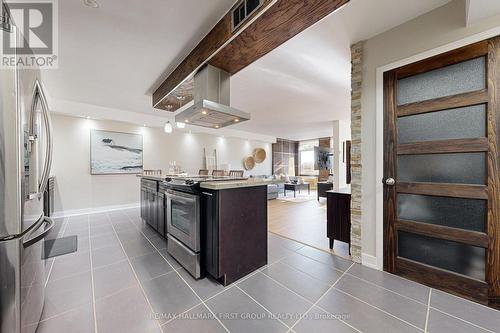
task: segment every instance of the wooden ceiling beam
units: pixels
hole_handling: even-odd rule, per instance
[[[166,79],[153,94],[153,107],[170,111],[175,111],[180,106],[172,105],[173,95],[181,94],[175,90],[186,91],[182,86],[184,81],[191,79],[195,72],[204,65],[209,63],[232,74],[236,73],[330,14],[350,1],[348,0],[263,0],[262,5],[254,11],[248,20],[233,32],[231,14],[233,7],[216,25]],[[187,96],[184,100],[190,100],[193,96]]]
[[[240,32],[244,25],[232,32],[232,21],[231,14],[236,4],[235,4],[204,38],[200,42],[191,52],[175,69],[153,94],[153,106],[155,107],[184,81],[189,77],[193,75],[195,71],[205,64],[215,53]],[[253,12],[249,19],[251,20],[269,8],[275,0],[263,0],[263,4]]]

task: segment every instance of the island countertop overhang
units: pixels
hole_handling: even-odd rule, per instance
[[[284,182],[280,180],[261,180],[247,179],[249,180],[227,181],[209,181],[200,183],[200,187],[204,189],[217,190],[233,189],[240,188],[251,187],[262,186],[266,186],[272,184],[279,184]]]

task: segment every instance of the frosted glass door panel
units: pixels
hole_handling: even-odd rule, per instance
[[[487,178],[486,153],[455,153],[453,154],[434,154],[412,155],[402,155],[398,156],[397,171],[399,182],[427,182],[446,183],[469,184],[486,184]]]
[[[486,105],[478,105],[459,108],[429,113],[420,114],[398,118],[397,123],[398,143],[400,144],[413,142],[473,138],[486,137]]]
[[[483,200],[443,197],[406,194],[398,194],[397,203],[397,213],[399,219],[439,225],[468,230],[481,232],[485,231],[487,208],[487,201]]]
[[[485,281],[485,249],[473,246],[409,233],[405,232],[398,232],[398,256],[422,263],[454,272],[479,280]]]
[[[397,104],[400,105],[448,96],[463,93],[480,90],[486,88],[486,66],[485,57],[481,57],[420,74],[398,80],[397,87]]]

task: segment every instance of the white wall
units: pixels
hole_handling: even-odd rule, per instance
[[[346,184],[346,157],[344,151],[344,145],[345,141],[351,140],[351,127],[349,121],[333,121],[333,134],[334,156],[334,190],[337,190],[351,186]]]
[[[364,52],[363,69],[362,110],[362,163],[363,167],[362,182],[363,199],[362,206],[362,253],[371,256],[376,256],[376,230],[375,226],[376,206],[376,197],[377,191],[381,191],[382,186],[376,175],[376,156],[382,156],[383,151],[376,151],[376,68],[447,44],[495,27],[500,26],[500,16],[492,17],[467,27],[465,25],[465,7],[464,0],[455,0],[446,5],[366,41]]]
[[[244,175],[270,175],[272,171],[271,154],[271,144],[260,141],[249,141],[242,139],[216,136],[208,134],[190,133],[175,129],[173,134],[165,134],[161,128],[144,127],[122,122],[99,120],[95,120],[52,114],[54,133],[54,160],[52,172],[56,177],[55,212],[94,209],[101,207],[135,204],[139,202],[139,179],[134,175],[90,175],[90,129],[98,129],[142,134],[144,139],[144,169],[161,169],[167,173],[169,161],[176,161],[178,165],[191,174],[196,174],[203,165],[203,148],[207,148],[207,153],[217,149],[219,164],[230,164],[232,169],[243,169],[242,161],[244,157],[249,156],[257,147],[266,149],[268,157],[264,163],[256,165],[255,169]]]

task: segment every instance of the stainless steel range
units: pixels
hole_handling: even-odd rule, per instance
[[[167,201],[167,236],[168,240],[167,251],[171,255],[194,277],[198,279],[202,276],[201,252],[201,212],[200,205],[201,183],[205,181],[217,181],[240,180],[245,178],[218,177],[208,176],[195,176],[193,177],[182,177],[168,178],[164,181],[164,185],[167,189],[165,194]]]

